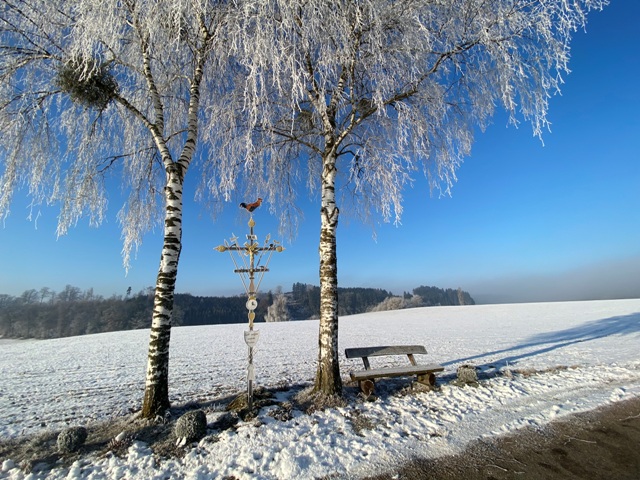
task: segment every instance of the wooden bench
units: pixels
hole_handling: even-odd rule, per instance
[[[416,345],[400,345],[398,346],[382,346],[358,348],[351,348],[345,349],[345,354],[346,358],[362,358],[364,365],[364,370],[350,372],[350,376],[353,381],[358,381],[359,387],[366,395],[370,395],[373,391],[374,387],[374,382],[376,378],[390,377],[400,377],[416,375],[418,382],[429,386],[435,386],[435,372],[439,372],[444,370],[443,366],[435,364],[418,365],[414,357],[415,354],[426,354],[427,352],[424,346]],[[404,366],[385,367],[372,369],[369,361],[369,357],[380,356],[389,356],[391,355],[407,355],[410,365]]]

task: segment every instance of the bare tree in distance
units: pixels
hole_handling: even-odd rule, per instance
[[[540,136],[548,126],[547,114],[549,97],[559,91],[568,67],[571,35],[585,24],[588,11],[606,6],[607,0],[442,0],[436,1],[396,0],[331,1],[319,0],[254,1],[241,20],[246,37],[234,47],[248,73],[244,91],[236,91],[246,101],[246,119],[240,124],[248,142],[263,154],[252,167],[264,169],[274,188],[297,181],[321,193],[319,242],[321,298],[318,364],[314,391],[324,397],[342,394],[338,357],[337,234],[340,201],[361,213],[376,211],[386,221],[399,221],[402,213],[402,189],[412,181],[417,170],[426,173],[431,188],[449,193],[463,158],[469,154],[476,129],[485,129],[498,106],[506,111],[513,126],[524,120],[532,124],[534,135]]]
[[[287,300],[286,296],[282,292],[282,288],[278,287],[275,292],[272,305],[269,306],[265,315],[265,322],[283,322],[290,321],[291,317],[288,310],[287,304]]]
[[[139,0],[10,0],[0,7],[0,219],[8,214],[13,193],[24,185],[35,204],[60,204],[58,234],[63,234],[82,218],[88,217],[92,226],[102,223],[107,205],[107,182],[116,177],[129,198],[118,214],[124,242],[123,255],[125,267],[147,231],[157,224],[163,224],[163,245],[155,289],[145,390],[142,413],[146,417],[161,416],[168,407],[168,362],[175,284],[182,243],[183,182],[195,159],[201,159],[201,167],[207,166],[207,191],[216,197],[227,197],[235,187],[236,168],[225,169],[223,176],[216,176],[215,146],[220,130],[217,126],[229,105],[223,102],[224,83],[229,79],[223,42],[232,42],[234,30],[228,27],[227,2],[223,1]]]

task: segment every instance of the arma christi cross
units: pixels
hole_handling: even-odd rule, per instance
[[[246,236],[247,240],[242,246],[237,243],[238,238],[234,235],[228,240],[214,249],[220,252],[229,252],[235,267],[234,272],[239,274],[248,297],[246,304],[249,322],[249,330],[244,332],[244,338],[249,350],[247,377],[248,385],[247,389],[248,405],[249,412],[253,411],[253,385],[255,381],[255,371],[253,363],[253,350],[259,338],[259,331],[254,329],[255,310],[258,304],[257,297],[257,292],[264,276],[268,269],[268,265],[274,250],[281,253],[284,249],[277,240],[272,241],[269,233],[261,246],[254,232],[255,223],[252,213],[260,204],[262,199],[260,197],[257,202],[248,205],[243,203],[239,206],[248,210],[251,214],[248,224],[251,232]]]

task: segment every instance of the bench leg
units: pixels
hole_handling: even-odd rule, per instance
[[[418,382],[420,383],[431,387],[436,385],[436,378],[434,373],[426,373],[428,374],[418,375]]]

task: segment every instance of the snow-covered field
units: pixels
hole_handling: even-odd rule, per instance
[[[340,321],[340,348],[390,344],[424,344],[430,353],[417,361],[441,363],[446,369],[440,376],[441,391],[405,394],[382,394],[376,402],[353,401],[349,406],[310,414],[295,411],[292,419],[284,423],[266,414],[274,406],[263,409],[256,420],[239,424],[238,428],[212,433],[180,459],[156,459],[145,444],[135,441],[126,457],[87,458],[48,473],[48,478],[232,478],[299,479],[329,476],[354,478],[387,470],[412,456],[434,457],[457,452],[473,439],[509,432],[528,425],[540,425],[567,414],[579,412],[640,395],[640,300],[603,301],[426,308],[342,317]],[[4,438],[37,433],[124,415],[141,407],[148,332],[143,330],[43,341],[0,341],[0,435]],[[211,424],[221,413],[223,399],[245,390],[247,357],[243,337],[244,325],[175,328],[172,332],[170,375],[171,401],[176,404],[194,401],[214,406],[207,418]],[[255,355],[257,385],[270,387],[311,382],[315,373],[318,322],[307,321],[275,324],[257,324],[261,334]],[[475,364],[483,380],[478,388],[453,385],[457,366]],[[4,466],[0,478],[24,478],[25,474],[3,458]],[[345,381],[351,368],[361,368],[361,361],[343,359],[341,365]],[[384,392],[384,379],[378,386]]]

